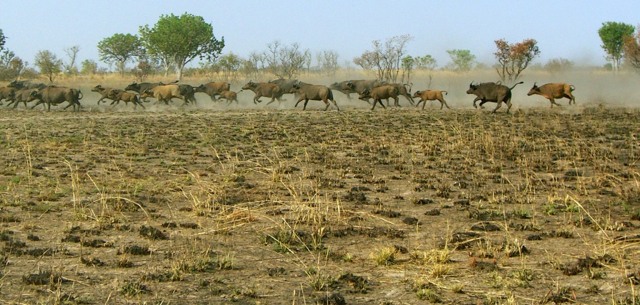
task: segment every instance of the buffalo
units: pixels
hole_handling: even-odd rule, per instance
[[[230,90],[230,83],[226,82],[211,82],[203,84],[199,86],[194,88],[195,92],[205,93],[205,94],[209,95],[212,101],[215,101],[218,94],[219,96],[221,92]]]
[[[329,108],[330,104],[329,101],[331,101],[337,109],[338,111],[340,110],[333,96],[331,89],[326,86],[322,85],[313,85],[300,82],[297,82],[293,87],[296,91],[299,97],[294,107],[296,107],[303,99],[305,102],[302,110],[306,110],[306,107],[309,100],[321,100],[326,104],[325,111]]]
[[[227,90],[221,92],[219,98],[218,96],[218,100],[223,99],[223,98],[227,100],[228,104],[231,104],[234,100],[238,105],[237,93],[233,91]]]
[[[389,85],[395,86],[398,90],[398,95],[403,96],[411,103],[409,104],[414,105],[414,101],[410,95],[411,89],[411,84],[405,84],[393,83]],[[394,105],[396,106],[400,106],[397,100],[396,101]]]
[[[345,81],[332,83],[329,87],[330,89],[339,91],[347,96],[347,98],[351,99],[350,93],[355,93],[360,94],[366,89],[370,90],[381,85],[386,84],[386,82],[375,80],[349,80]]]
[[[503,102],[507,104],[507,112],[508,114],[512,105],[511,101],[512,93],[512,89],[519,84],[523,83],[522,81],[515,84],[511,87],[506,86],[501,84],[491,82],[476,84],[470,83],[469,89],[465,92],[468,94],[472,94],[477,95],[473,102],[473,106],[477,109],[476,103],[479,99],[481,101],[480,106],[482,109],[484,103],[489,102],[496,102],[497,104],[496,108],[491,112],[495,113],[501,106]]]
[[[271,101],[266,104],[268,105],[276,100],[281,101],[281,98],[284,93],[281,88],[277,85],[272,83],[265,83],[261,82],[257,83],[252,81],[250,81],[243,86],[241,91],[244,90],[252,90],[255,94],[254,99],[253,97],[254,104],[261,102],[260,99],[262,96],[271,98]]]
[[[96,85],[95,87],[91,89],[92,92],[96,92],[100,94],[101,95],[100,100],[99,98],[97,102],[98,106],[104,99],[109,99],[113,101],[115,100],[116,95],[123,90],[106,87],[102,87],[101,85]]]
[[[185,103],[192,103],[197,104],[197,102],[195,96],[195,89],[193,86],[186,84],[180,84],[178,85],[180,94],[184,97],[185,101]]]
[[[5,100],[9,101],[9,105],[14,102],[15,92],[16,94],[17,89],[13,87],[0,87],[0,105],[2,105],[1,101],[4,100]]]
[[[19,103],[23,103],[26,109],[27,107],[27,103],[33,101],[37,99],[39,99],[38,90],[36,89],[28,89],[24,88],[16,91],[15,95],[15,99],[13,102],[13,108],[17,108],[17,107]],[[11,103],[7,105],[8,106],[12,105],[11,104]]]
[[[24,80],[21,81],[15,80],[8,84],[8,87],[10,87],[18,89],[36,89],[41,90],[39,89],[43,89],[48,86],[47,85],[42,83],[34,83],[30,81]]]
[[[134,105],[134,109],[138,109],[137,108],[138,105],[142,107],[144,109],[145,107],[140,101],[137,94],[125,91],[119,91],[114,98],[114,101],[110,104],[113,105],[118,105],[120,101],[126,102],[124,103],[126,104],[131,103]]]
[[[81,91],[77,89],[64,87],[54,86],[48,86],[44,88],[37,91],[32,91],[32,97],[40,99],[35,105],[30,108],[32,109],[38,105],[43,103],[47,105],[47,111],[50,111],[50,106],[60,104],[66,101],[70,104],[64,108],[65,110],[69,107],[73,107],[73,111],[78,111],[82,107],[79,101],[82,99],[83,95]]]
[[[138,82],[134,82],[125,87],[126,92],[127,91],[133,91],[139,93],[140,95],[144,92],[157,86],[164,85],[168,85],[162,82],[151,83],[147,82],[137,83]],[[142,101],[146,102],[146,98],[141,96],[141,97]],[[174,84],[178,82],[177,80],[175,81],[168,84]]]
[[[183,100],[185,104],[188,103],[185,99],[185,97],[181,94],[179,86],[174,84],[168,85],[159,85],[149,89],[147,89],[140,94],[140,98],[144,101],[144,98],[149,97],[153,97],[159,101],[161,101],[168,105],[172,98],[177,98]]]
[[[398,97],[400,92],[397,86],[392,85],[384,85],[380,86],[370,89],[364,89],[364,91],[360,93],[359,99],[368,101],[369,97],[373,99],[373,106],[370,110],[374,110],[377,103],[378,103],[384,108],[386,108],[382,102],[382,99],[386,99],[388,103],[388,98],[393,98],[395,102],[393,103],[398,106]]]
[[[422,101],[423,103],[422,109],[424,110],[426,103],[426,101],[430,101],[437,100],[441,103],[441,110],[445,105],[449,110],[450,108],[442,95],[447,95],[448,92],[443,90],[426,90],[422,91],[416,91],[413,96],[413,98],[421,98],[416,104],[417,108]]]
[[[530,96],[536,94],[540,95],[546,98],[550,101],[552,108],[554,105],[561,106],[555,102],[555,99],[568,98],[569,100],[569,105],[575,104],[575,98],[572,93],[575,89],[575,86],[565,83],[548,83],[538,87],[535,82],[533,86],[530,90],[527,95]]]

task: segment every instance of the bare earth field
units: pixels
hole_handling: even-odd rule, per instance
[[[515,109],[512,114],[489,114],[487,110],[459,109],[441,111],[434,106],[423,112],[410,107],[383,110],[351,109],[342,112],[293,109],[216,110],[179,108],[168,111],[53,111],[0,109],[0,299],[2,304],[554,304],[640,304],[640,109],[581,105],[552,109],[542,100],[543,108]]]

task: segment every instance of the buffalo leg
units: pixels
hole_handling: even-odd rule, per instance
[[[447,109],[451,109],[447,103],[446,100],[442,99],[440,100],[441,104],[441,109],[443,109],[442,105],[443,107],[443,105],[447,107]]]
[[[331,100],[336,108],[337,108],[338,111],[340,111],[339,107],[338,106],[336,101],[335,100]]]
[[[554,98],[549,98],[549,100],[551,104],[551,108],[553,108],[554,104],[555,105],[559,107],[562,105],[560,105],[557,103],[556,103]]]
[[[374,110],[377,103],[379,103],[382,107],[386,109],[385,105],[383,104],[381,99],[374,99],[373,106],[371,110]]]
[[[294,107],[295,109],[301,101],[305,99],[304,98],[300,98],[296,103]]]
[[[496,113],[496,112],[500,107],[501,109],[502,104],[502,100],[500,99],[499,99],[495,108],[492,112],[492,113]]]
[[[330,104],[327,100],[323,100],[323,102],[324,102],[326,106],[324,110],[325,111],[327,111],[330,105]]]
[[[308,103],[309,99],[305,99],[305,102],[303,107],[303,111],[306,110],[306,107]]]

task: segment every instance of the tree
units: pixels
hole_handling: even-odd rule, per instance
[[[405,46],[413,37],[409,35],[393,36],[386,40],[384,44],[377,40],[373,41],[373,51],[365,51],[360,57],[354,58],[353,62],[366,70],[375,68],[378,80],[393,82],[396,82],[401,66],[401,61],[405,51]]]
[[[540,54],[540,51],[537,45],[537,41],[533,39],[526,39],[518,43],[510,44],[504,39],[495,40],[497,50],[494,54],[499,62],[496,70],[501,80],[504,82],[508,80],[510,82],[515,81],[519,78],[521,73],[527,68],[532,60]]]
[[[80,73],[86,75],[93,74],[97,73],[98,69],[98,64],[93,60],[87,59],[83,61],[82,61],[80,65],[81,67]]]
[[[640,27],[639,25],[637,31],[635,35],[627,36],[624,41],[623,47],[625,63],[629,65],[637,71],[640,72]]]
[[[319,69],[323,72],[329,75],[334,75],[338,68],[338,62],[339,54],[335,51],[328,50],[324,50],[317,54],[317,60],[319,65]]]
[[[23,60],[16,56],[14,52],[8,50],[4,50],[0,52],[0,80],[9,80],[18,78],[24,69],[26,64]]]
[[[126,63],[133,60],[142,53],[142,44],[140,40],[136,35],[117,33],[100,41],[97,46],[98,48],[100,59],[104,62],[111,64],[115,64],[118,71],[122,75],[124,75],[126,68]]]
[[[445,51],[449,54],[451,59],[451,63],[449,65],[452,70],[462,72],[470,71],[474,67],[476,60],[476,56],[472,54],[470,50],[455,49]]]
[[[3,32],[1,28],[0,31],[0,51],[4,50],[4,46],[6,42],[6,37],[5,37]]]
[[[437,65],[436,61],[432,56],[427,54],[428,55],[414,57],[414,62],[417,69],[420,69],[431,70],[435,69]]]
[[[146,25],[140,28],[140,34],[143,44],[150,56],[159,58],[166,68],[171,64],[176,68],[177,79],[181,79],[184,66],[196,58],[205,59],[209,61],[214,61],[220,54],[225,45],[223,36],[219,41],[215,38],[211,24],[205,22],[202,17],[185,13],[181,16],[169,15],[162,15],[152,29]]]
[[[571,69],[574,65],[575,64],[571,61],[567,59],[563,58],[555,58],[550,60],[544,65],[544,69],[548,71],[553,73],[566,71]]]
[[[408,55],[404,57],[403,56],[401,65],[402,67],[402,72],[401,83],[405,83],[405,77],[406,79],[406,83],[410,83],[411,72],[414,68],[415,64],[415,60],[412,56]]]
[[[633,35],[634,31],[634,27],[631,25],[619,22],[605,22],[598,31],[598,33],[603,43],[601,46],[607,54],[607,59],[611,61],[614,72],[619,70],[620,61],[624,54],[624,50],[623,46],[626,38]]]
[[[69,48],[64,49],[64,51],[67,55],[69,59],[69,61],[67,64],[63,64],[66,73],[71,74],[77,74],[78,72],[78,68],[77,70],[76,63],[77,55],[80,49],[80,47],[76,45]]]
[[[266,65],[266,69],[277,77],[289,79],[293,78],[300,73],[311,59],[311,52],[307,49],[303,51],[300,48],[299,44],[295,43],[290,46],[282,46],[279,41],[275,41],[268,44],[268,50],[263,53],[262,58]]]
[[[236,73],[240,68],[242,63],[240,57],[234,53],[230,52],[230,53],[224,55],[219,58],[217,65],[223,73],[225,79],[227,80],[235,78]]]
[[[47,50],[41,50],[36,54],[35,59],[35,64],[39,69],[41,74],[46,75],[52,84],[56,75],[62,71],[62,60],[58,59],[56,55],[51,52]]]

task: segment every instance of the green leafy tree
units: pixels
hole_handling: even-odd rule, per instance
[[[409,55],[405,56],[401,59],[402,74],[401,77],[401,83],[409,83],[410,81],[411,73],[413,70],[415,66],[415,60],[412,56]],[[406,82],[405,80],[406,77]]]
[[[140,35],[144,46],[150,56],[158,58],[167,69],[171,64],[175,67],[178,79],[182,79],[182,72],[186,64],[196,58],[205,59],[209,61],[214,61],[220,54],[225,45],[223,36],[220,40],[215,38],[212,25],[205,22],[202,17],[185,13],[180,16],[172,15],[162,15],[156,24],[152,28],[147,25],[140,27]]]
[[[14,52],[8,50],[0,51],[0,80],[9,80],[18,78],[24,69],[26,64],[23,60],[16,56]]]
[[[41,50],[36,54],[35,59],[35,64],[39,69],[41,74],[46,75],[52,84],[55,78],[62,70],[63,63],[61,59],[58,59],[56,55],[51,52],[47,50]]]
[[[98,65],[94,60],[86,59],[87,60],[82,61],[80,65],[81,67],[80,73],[86,75],[94,74],[97,73],[98,69]]]
[[[454,50],[448,50],[446,51],[449,55],[451,59],[450,68],[455,71],[464,72],[469,71],[474,68],[476,61],[476,56],[472,54],[470,50],[452,49]]]
[[[514,81],[518,79],[523,71],[528,67],[532,60],[540,54],[540,51],[537,45],[537,41],[533,39],[526,39],[521,42],[510,44],[504,39],[495,40],[497,50],[494,54],[498,61],[498,66],[496,70],[499,76],[502,81]]]
[[[607,54],[607,59],[611,61],[614,72],[619,70],[620,62],[624,55],[624,42],[626,38],[633,35],[635,28],[631,25],[619,22],[605,22],[598,31],[600,37],[603,44],[601,46]]]
[[[417,69],[419,69],[432,70],[436,68],[437,64],[437,63],[436,59],[432,57],[433,56],[426,54],[428,55],[420,56],[416,56],[414,59],[415,65]]]
[[[1,28],[0,31],[0,50],[1,52],[4,48],[4,46],[6,42],[6,38]]]
[[[236,72],[240,69],[242,62],[239,56],[233,53],[229,53],[224,55],[220,57],[217,64],[222,72],[226,80],[232,79],[236,76]]]
[[[111,64],[115,64],[118,71],[124,76],[126,69],[126,63],[135,59],[142,51],[142,44],[139,38],[135,35],[117,33],[100,41],[97,45],[101,62],[102,61]]]

